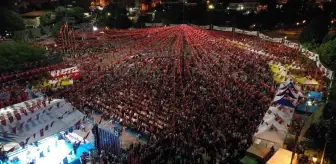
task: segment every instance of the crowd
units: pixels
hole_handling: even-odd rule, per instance
[[[93,80],[89,85],[85,85],[71,93],[67,92],[63,96],[75,104],[87,104],[101,111],[106,119],[114,120],[149,137],[148,144],[134,146],[130,151],[129,159],[135,163],[154,163],[181,162],[190,163],[194,161],[201,163],[206,160],[210,163],[214,163],[218,160],[228,163],[237,163],[238,159],[244,155],[245,151],[252,142],[252,136],[268,106],[273,93],[272,86],[272,75],[266,71],[268,67],[266,58],[261,58],[250,52],[235,48],[230,42],[218,41],[220,45],[210,41],[215,38],[201,31],[188,27],[181,27],[178,32],[157,36],[160,40],[155,47],[146,48],[142,53],[135,55],[117,64],[106,73],[102,73],[98,80]],[[186,49],[189,49],[189,54],[184,54]],[[198,46],[211,42],[206,46]]]
[[[99,34],[98,38],[118,38],[113,45],[102,46],[103,52],[90,55],[78,56],[75,60],[71,60],[71,64],[79,64],[81,78],[75,85],[47,94],[53,97],[65,98],[75,106],[82,109],[86,104],[100,111],[105,119],[116,121],[125,126],[149,138],[148,144],[133,144],[128,151],[128,162],[133,163],[202,163],[206,160],[209,164],[217,162],[231,164],[237,163],[245,153],[246,149],[252,144],[252,136],[255,132],[271,102],[275,92],[273,78],[268,70],[270,58],[239,48],[231,42],[224,40],[225,36],[215,34],[188,26],[178,26],[138,30],[134,33],[127,31],[112,32],[106,36]],[[257,42],[250,38],[237,35],[237,39],[259,48],[265,49],[269,52],[275,52],[280,61],[294,61],[297,57],[295,50],[287,50],[265,42]],[[101,158],[105,164],[111,159],[109,154],[104,154]]]

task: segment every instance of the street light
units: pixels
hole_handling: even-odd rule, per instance
[[[307,20],[303,20],[302,23],[305,23],[306,21]]]
[[[287,37],[287,36],[284,37],[286,41]]]
[[[93,26],[93,31],[97,31],[99,29],[95,26]]]
[[[317,157],[315,156],[313,156],[312,159],[315,164],[317,161]]]
[[[111,13],[107,13],[107,16],[111,16]]]
[[[301,23],[297,22],[296,25],[299,25]]]
[[[208,7],[208,9],[213,10],[214,9],[214,5],[213,4],[209,4]]]

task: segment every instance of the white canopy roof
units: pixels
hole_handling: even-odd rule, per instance
[[[46,106],[43,106],[33,112],[27,111],[27,115],[21,113],[21,119],[16,119],[11,124],[6,117],[7,122],[6,126],[2,125],[0,128],[0,141],[4,146],[4,150],[7,151],[12,149],[17,146],[22,142],[28,144],[42,139],[50,136],[61,131],[73,126],[77,123],[81,121],[84,115],[80,112],[74,109],[72,105],[68,103],[63,99],[57,99],[47,102]],[[14,111],[27,108],[25,104],[34,104],[32,103],[40,100],[34,99],[25,102],[14,105],[5,109],[1,109],[0,112],[2,114],[10,110]]]
[[[279,145],[281,147],[286,137],[294,112],[294,110],[293,105],[288,106],[284,106],[290,104],[294,104],[294,106],[297,102],[297,98],[299,97],[299,94],[294,92],[294,91],[287,87],[291,82],[288,80],[282,84],[281,85],[275,96],[273,100],[276,103],[271,106],[270,106],[268,110],[265,114],[263,118],[263,122],[259,125],[258,130],[254,135],[255,140],[256,139],[260,139],[267,143],[268,142],[270,143]],[[285,105],[277,104],[278,100],[290,102],[291,103],[286,103],[280,102]],[[289,96],[291,93],[294,97],[293,99]]]
[[[255,132],[255,137],[260,139],[264,139],[278,143],[282,143],[285,138],[294,113],[294,109],[292,108],[287,107],[279,105],[275,105],[277,106],[271,106],[267,112],[266,113],[263,119],[263,123],[259,125],[257,134]]]

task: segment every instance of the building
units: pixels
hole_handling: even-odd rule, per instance
[[[259,2],[255,1],[244,1],[240,2],[230,2],[228,5],[228,9],[231,10],[243,11],[250,10],[256,10],[258,5],[259,5]]]
[[[23,20],[26,27],[27,28],[36,28],[40,26],[40,17],[45,14],[49,12],[47,11],[32,11],[34,12],[30,12],[23,14],[22,13]]]

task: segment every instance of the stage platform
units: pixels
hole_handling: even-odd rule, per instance
[[[26,164],[35,160],[35,164],[80,164],[80,157],[83,152],[87,152],[93,148],[93,144],[89,143],[84,144],[80,144],[79,148],[77,149],[76,156],[73,152],[72,142],[75,140],[70,139],[70,141],[58,140],[58,136],[54,135],[38,142],[38,148],[34,145],[28,145],[23,149],[21,148],[12,153],[8,153],[9,161],[13,162],[8,162],[5,164]],[[17,157],[19,160],[15,161],[11,161]],[[72,136],[77,134],[69,134]]]

